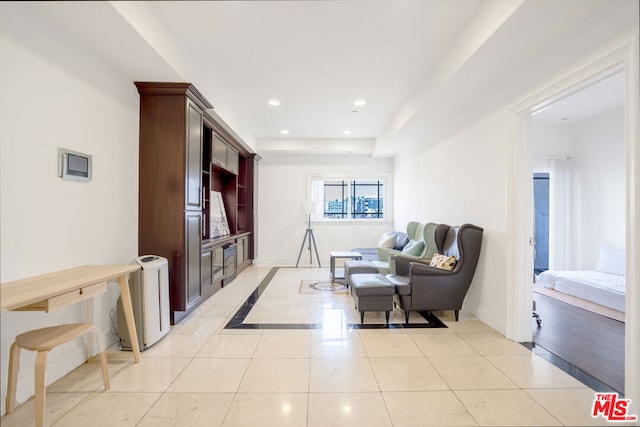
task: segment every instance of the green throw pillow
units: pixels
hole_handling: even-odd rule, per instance
[[[408,244],[403,248],[402,253],[407,255],[414,256],[418,256],[423,252],[425,245],[424,241],[419,241],[415,240],[411,239]]]

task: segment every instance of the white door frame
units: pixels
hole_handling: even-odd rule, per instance
[[[532,166],[532,146],[530,128],[531,114],[536,111],[607,76],[607,72],[613,73],[624,69],[625,75],[625,136],[627,173],[626,254],[627,263],[626,270],[625,359],[625,397],[632,399],[633,414],[640,414],[640,264],[633,261],[640,259],[640,73],[638,50],[638,34],[635,37],[597,60],[576,70],[511,107],[507,112],[507,127],[509,146],[509,161],[507,167],[507,247],[508,265],[507,276],[506,337],[521,342],[528,342],[532,340],[531,314],[532,310],[532,293],[533,249],[531,242],[533,235],[533,194],[531,182]]]

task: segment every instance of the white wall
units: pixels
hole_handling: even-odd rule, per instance
[[[138,96],[130,78],[126,78],[76,41],[34,14],[20,14],[17,10],[5,9],[0,19],[0,50],[2,54],[0,112],[0,280],[4,282],[84,264],[129,264],[137,255]],[[87,305],[81,303],[50,313],[1,311],[1,330],[2,414],[5,410],[9,348],[17,334],[27,330],[63,323],[86,320]],[[63,147],[93,155],[93,180],[88,183],[65,181],[57,177],[57,147]],[[85,350],[80,340],[52,350],[48,358],[47,383],[51,383],[85,361]],[[118,296],[117,284],[111,284],[107,293],[95,299],[95,323],[110,343],[115,342],[109,315]],[[33,352],[23,352],[17,395],[19,403],[33,395]]]
[[[533,170],[537,172],[550,172],[549,159],[556,159],[570,157],[574,156],[575,134],[574,126],[569,124],[541,123],[533,122],[532,127]]]
[[[504,112],[499,111],[490,114],[460,131],[417,154],[397,157],[394,166],[395,212],[396,224],[401,225],[417,217],[426,222],[446,223],[452,226],[471,223],[484,228],[483,243],[478,266],[471,286],[464,302],[462,314],[479,318],[500,332],[505,333],[506,275],[506,146],[506,118]]]
[[[391,175],[393,170],[392,159],[342,154],[338,155],[288,154],[270,152],[264,154],[258,168],[258,183],[259,187],[258,204],[258,257],[254,262],[259,265],[292,266],[296,264],[307,226],[307,219],[301,209],[301,202],[308,200],[307,176],[315,174],[343,174],[348,177],[359,174],[384,173]],[[350,222],[327,223],[323,222],[311,222],[322,267],[329,267],[329,252],[349,250],[356,247],[375,247],[383,233],[393,229],[393,224],[389,222],[376,223]],[[309,266],[309,251],[305,248],[302,253],[299,266]],[[313,257],[313,265],[318,266],[314,252]]]
[[[619,108],[581,122],[575,125],[576,137],[575,145],[576,201],[576,241],[575,245],[577,265],[577,269],[596,269],[600,246],[604,245],[625,248],[626,194],[626,171],[624,129],[624,108]]]
[[[624,125],[624,108],[617,108],[596,116],[571,124],[535,123],[531,130],[534,150],[534,171],[551,171],[549,159],[565,157],[573,158],[572,189],[572,204],[571,239],[568,249],[570,253],[570,264],[567,268],[580,270],[585,269],[596,269],[600,246],[605,245],[621,248],[625,247],[625,220],[626,192]]]

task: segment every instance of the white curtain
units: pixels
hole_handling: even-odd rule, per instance
[[[570,158],[564,159],[550,159],[550,167],[549,244],[549,270],[574,270],[574,260],[572,254],[572,242],[575,219],[574,213],[573,177],[574,161]]]

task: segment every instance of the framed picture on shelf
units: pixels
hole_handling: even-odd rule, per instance
[[[224,204],[221,192],[211,191],[210,230],[210,237],[217,237],[229,235],[230,231],[225,211]]]

